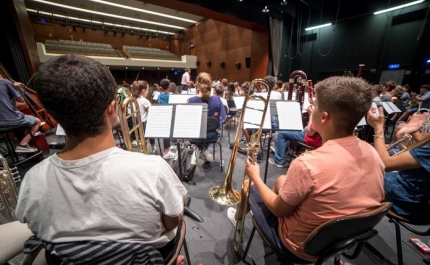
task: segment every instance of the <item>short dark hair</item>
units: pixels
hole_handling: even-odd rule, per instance
[[[373,85],[372,89],[377,92],[378,96],[383,92],[383,88],[382,85]]]
[[[422,85],[421,84],[420,88],[423,88],[429,91],[430,89],[430,85],[426,84]]]
[[[384,83],[383,82],[383,86],[387,87],[388,89],[388,91],[390,91],[396,88],[396,84],[395,82],[390,80],[391,81],[388,81]]]
[[[268,91],[272,89],[273,89],[273,88],[275,84],[275,78],[273,76],[269,75],[268,74],[265,78],[264,76],[264,80],[269,84],[269,89],[267,92],[270,92]]]
[[[276,83],[276,84],[278,88],[282,88],[284,83],[282,82],[284,81],[278,80]]]
[[[223,85],[222,86],[221,84],[217,86],[215,90],[216,95],[218,96],[222,96],[224,92],[224,88]]]
[[[168,88],[169,88],[170,84],[170,80],[166,79],[162,79],[160,83],[160,85],[164,91],[165,90]]]
[[[333,122],[337,129],[345,132],[352,133],[359,122],[371,107],[372,99],[372,86],[364,80],[360,78],[353,77],[333,76],[319,82],[314,86],[317,94],[317,101],[318,109],[329,113],[333,118]]]
[[[64,129],[68,136],[77,137],[93,137],[102,133],[106,125],[105,120],[104,113],[109,104],[115,99],[117,90],[114,78],[108,68],[97,61],[88,57],[70,54],[53,58],[42,64],[35,78],[35,89],[40,98],[41,102],[46,109],[52,116]]]

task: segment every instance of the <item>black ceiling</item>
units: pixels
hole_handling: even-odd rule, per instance
[[[181,1],[201,6],[212,10],[266,27],[268,27],[268,17],[270,16],[286,22],[285,25],[290,25],[293,17],[301,17],[303,27],[319,25],[321,20],[322,23],[335,22],[337,17],[338,21],[354,17],[371,14],[376,11],[414,1],[415,0],[361,0],[357,1],[345,0],[288,0],[286,5],[281,5],[282,0],[220,0],[216,1],[198,0],[181,0]],[[261,12],[266,5],[269,10],[268,14]],[[398,9],[397,13],[402,11]]]

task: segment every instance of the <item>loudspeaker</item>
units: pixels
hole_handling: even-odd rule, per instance
[[[220,67],[224,68],[225,64],[224,62],[220,62]]]
[[[246,67],[246,68],[250,68],[251,61],[251,57],[247,57],[246,59],[245,57]]]
[[[238,69],[242,68],[241,67],[241,63],[240,62],[236,62],[238,63],[235,63],[235,67]]]
[[[208,61],[207,64],[208,67],[212,66],[211,65],[211,61]]]
[[[199,66],[200,64],[200,62],[198,61],[196,61],[196,65]]]

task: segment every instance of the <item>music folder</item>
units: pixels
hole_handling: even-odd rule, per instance
[[[178,104],[152,105],[149,107],[148,116],[146,123],[145,138],[171,138],[204,139],[206,138],[207,130],[207,119],[208,105],[205,103],[192,103],[188,104]]]
[[[390,102],[381,102],[384,109],[387,113],[388,114],[396,113],[400,113],[402,112],[394,103]]]

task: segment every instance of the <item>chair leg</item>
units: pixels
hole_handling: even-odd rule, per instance
[[[183,242],[184,250],[187,262],[188,265],[192,265],[191,264],[190,258],[187,245],[185,237]]]
[[[397,254],[398,260],[398,265],[403,265],[403,259],[402,246],[400,226],[397,221],[393,219],[389,219],[389,222],[391,222],[395,225],[396,237]]]
[[[254,225],[253,228],[251,232],[250,236],[248,240],[247,247],[246,245],[245,251],[242,257],[242,261],[245,262],[246,258],[248,252],[252,241],[256,230],[256,228]]]

